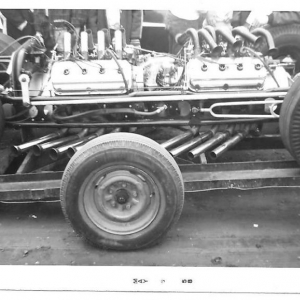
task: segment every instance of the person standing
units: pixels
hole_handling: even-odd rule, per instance
[[[63,34],[66,30],[78,36],[83,29],[88,25],[89,9],[34,9],[35,21],[35,27],[38,35],[42,36],[44,40],[47,49],[52,49],[57,43],[57,50],[62,51],[63,47]]]
[[[167,12],[165,18],[165,23],[167,32],[168,30],[169,40],[169,53],[173,54],[177,54],[183,46],[176,43],[176,36],[183,33],[188,29],[193,28],[197,30],[201,28],[203,20],[201,12],[196,10],[190,9],[174,9]]]
[[[130,44],[137,47],[140,47],[140,41],[142,36],[143,10],[126,10],[112,9],[108,9],[104,10],[91,11],[88,18],[89,26],[92,30],[94,38],[98,37],[97,36],[97,31],[104,29],[110,29],[110,33],[113,34],[114,31],[118,29],[124,29],[125,31],[126,44]]]

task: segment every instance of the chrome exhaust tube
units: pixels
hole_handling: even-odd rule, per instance
[[[224,143],[213,150],[209,154],[212,159],[215,159],[219,157],[228,150],[234,146],[242,140],[243,140],[246,135],[246,133],[238,132],[240,133],[238,133],[226,141]]]
[[[216,28],[216,33],[222,35],[220,36],[224,37],[227,42],[232,45],[234,51],[235,51],[239,50],[242,46],[242,41],[240,40],[236,40],[233,36],[231,32],[232,31],[227,30],[227,28]]]
[[[81,53],[84,59],[84,60],[88,60],[88,33],[84,31],[83,30],[80,34],[81,38],[80,36],[81,43],[80,44],[81,49]]]
[[[92,31],[91,29],[87,29],[86,31],[88,35],[88,49],[89,51],[93,51],[94,49],[95,44],[94,46],[94,44]]]
[[[113,129],[110,133],[116,133],[121,132],[121,128],[119,127],[117,127]]]
[[[255,48],[259,47],[263,40],[264,39],[260,36],[257,36],[250,32],[246,27],[242,26],[238,26],[233,29],[232,32],[234,36],[239,35],[249,41],[253,44]]]
[[[188,28],[184,33],[175,35],[175,42],[181,45],[184,45],[189,35],[192,38],[194,46],[194,57],[195,57],[200,54],[200,47],[198,34],[196,29],[192,28]]]
[[[275,47],[274,39],[269,31],[263,28],[257,28],[252,31],[252,34],[261,36],[265,37],[269,48],[268,53],[268,55],[272,56],[272,57],[278,54],[278,48]]]
[[[203,29],[198,30],[198,35],[199,35],[204,38],[204,39],[207,43],[209,46],[211,50],[211,53],[212,57],[220,57],[223,50],[223,47],[216,44],[215,40],[213,38],[210,33],[206,30],[202,28]]]
[[[199,132],[199,127],[195,127],[191,128],[187,131],[164,142],[160,144],[163,148],[168,149],[172,148],[172,147],[176,146],[181,143],[194,136]]]
[[[86,134],[87,134],[89,130],[87,129],[85,129],[81,131],[81,132],[76,135],[78,139],[74,142],[72,141],[60,147],[56,148],[51,148],[49,152],[50,157],[52,160],[56,160],[60,157],[66,152],[67,152],[68,148],[72,146],[77,143],[78,143],[83,140]]]
[[[70,158],[80,149],[88,142],[93,139],[104,134],[105,130],[106,129],[102,128],[101,129],[94,133],[84,138],[81,141],[77,141],[79,142],[72,144],[74,145],[69,146],[66,152],[68,157]]]
[[[219,157],[228,150],[237,144],[242,140],[245,138],[249,131],[250,127],[249,125],[246,125],[244,130],[235,134],[234,136],[230,138],[221,145],[216,148],[209,153],[211,154],[209,154],[212,159],[215,159]]]
[[[80,134],[75,134],[77,135],[72,135],[58,139],[59,140],[50,141],[46,143],[33,146],[32,150],[34,155],[39,156],[46,150],[62,145],[75,140],[78,139],[78,135]],[[85,129],[81,132],[85,132],[87,130]]]
[[[31,141],[17,146],[13,146],[12,149],[12,151],[13,155],[17,156],[17,155],[22,153],[32,148],[33,146],[44,143],[57,138],[65,135],[67,131],[67,129],[61,129],[54,133],[49,134],[45,136],[35,139]]]
[[[214,27],[210,25],[207,25],[203,28],[208,31],[216,43],[216,34],[215,29]]]
[[[188,153],[188,158],[192,160],[193,159],[197,156],[203,153],[204,153],[211,148],[216,145],[219,144],[228,138],[232,133],[233,128],[230,128],[223,132],[218,132],[210,139],[201,145],[193,149],[189,152]]]
[[[173,157],[176,157],[185,152],[206,141],[211,138],[214,134],[212,131],[209,131],[201,133],[196,137],[182,145],[178,146],[178,147],[171,150],[170,153]]]
[[[105,38],[105,32],[102,30],[101,30],[97,32],[97,39],[98,43],[97,48],[97,55],[98,59],[100,59],[104,56],[106,47]]]
[[[70,158],[85,145],[88,142],[84,142],[82,143],[81,143],[78,145],[68,148],[67,152],[67,156]]]

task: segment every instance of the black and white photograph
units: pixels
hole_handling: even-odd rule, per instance
[[[300,296],[300,288],[295,284],[300,263],[300,6],[267,3],[246,6],[214,5],[178,2],[152,6],[119,2],[115,5],[92,1],[94,5],[86,4],[39,5],[7,3],[0,8],[0,274],[0,291],[27,290],[49,290],[53,279],[65,278],[60,290],[70,291],[149,292],[148,297],[153,297],[152,292],[198,292],[217,297],[226,292],[228,298],[206,298],[211,299],[251,299],[251,292],[295,299]],[[109,287],[93,285],[100,279],[114,280]],[[35,289],[31,276],[38,277],[39,287]],[[242,282],[240,288],[234,283],[239,276]],[[21,294],[31,300],[38,295]],[[73,294],[73,300],[84,295]],[[88,282],[84,290],[79,286]]]

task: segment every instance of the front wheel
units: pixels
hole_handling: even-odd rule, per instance
[[[182,176],[176,163],[169,153],[154,141],[139,135],[128,133],[114,133],[102,136],[86,144],[84,148],[74,155],[67,166],[63,176],[61,191],[62,207],[66,217],[71,223],[75,231],[81,235],[89,242],[98,247],[119,250],[133,250],[152,246],[160,242],[171,227],[178,220],[182,210],[184,199],[184,192]]]

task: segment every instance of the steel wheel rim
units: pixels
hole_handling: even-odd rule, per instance
[[[100,229],[108,233],[120,235],[127,235],[137,233],[150,225],[157,215],[161,204],[162,194],[163,193],[161,183],[149,174],[136,167],[121,165],[116,165],[92,172],[84,181],[79,192],[79,197],[84,218],[86,218],[94,225]]]

